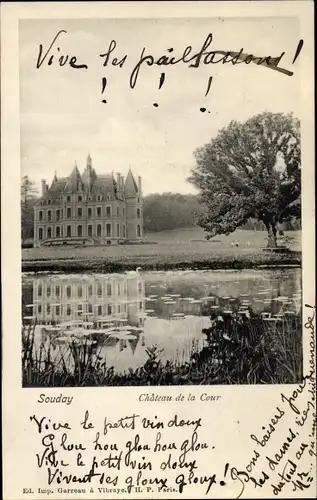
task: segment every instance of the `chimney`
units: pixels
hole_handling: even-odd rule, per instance
[[[141,178],[142,177],[138,176],[138,192],[140,196],[142,193],[142,189]]]
[[[117,172],[116,175],[117,191],[119,194],[121,191],[121,177],[120,173]]]
[[[44,196],[46,192],[46,183],[45,179],[42,179],[41,182],[41,196]]]
[[[121,187],[123,193],[124,190],[124,176],[121,176]]]
[[[88,154],[87,159],[87,164],[86,162],[87,167],[92,167],[92,159],[90,155],[91,154]]]
[[[48,191],[48,187],[49,188],[48,184],[46,182],[45,189],[45,193],[49,192]]]

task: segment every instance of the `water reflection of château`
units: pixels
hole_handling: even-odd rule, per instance
[[[122,275],[91,275],[65,276],[51,276],[35,278],[33,282],[33,293],[34,315],[38,324],[45,325],[56,325],[63,323],[82,320],[93,324],[95,328],[103,328],[110,322],[126,323],[132,326],[142,326],[145,300],[144,291],[144,282],[139,276],[129,277]]]

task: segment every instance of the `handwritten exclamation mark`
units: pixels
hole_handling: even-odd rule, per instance
[[[228,471],[229,465],[229,463],[226,463],[224,470],[224,478],[225,478]],[[221,480],[219,484],[222,486],[225,486],[226,484],[227,483],[223,480]]]
[[[293,65],[294,64],[300,53],[302,49],[304,43],[303,39],[300,39],[300,40],[297,47],[293,61]]]
[[[165,79],[165,73],[161,73],[159,82],[159,86],[158,89],[160,90],[164,83]],[[159,106],[158,103],[153,103],[154,108]]]
[[[106,87],[107,83],[107,79],[108,78],[104,77],[102,79],[102,89],[101,93],[102,95]],[[102,103],[107,103],[106,99],[104,99],[103,98]]]

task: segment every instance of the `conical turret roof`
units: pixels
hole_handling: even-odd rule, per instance
[[[138,188],[132,173],[131,169],[130,168],[125,182],[124,189],[124,191],[126,198],[132,198],[137,196],[138,192]]]

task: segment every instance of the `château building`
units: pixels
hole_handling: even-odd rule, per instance
[[[115,179],[113,174],[97,175],[92,165],[92,159],[88,154],[86,168],[81,176],[76,164],[69,177],[57,178],[56,173],[50,187],[43,179],[41,197],[34,206],[34,247],[57,245],[77,244],[84,245],[108,245],[122,243],[126,241],[137,242],[143,239],[143,206],[141,178],[136,182],[130,168],[126,179],[118,172]]]

